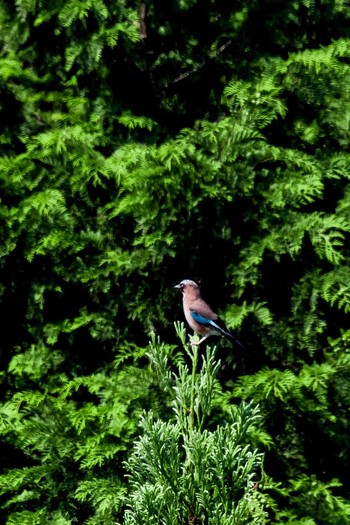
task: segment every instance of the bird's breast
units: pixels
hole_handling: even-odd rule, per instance
[[[190,307],[186,305],[184,305],[184,312],[186,320],[191,328],[198,334],[206,334],[210,332],[211,330],[207,327],[204,326],[195,321],[192,316],[191,313]]]

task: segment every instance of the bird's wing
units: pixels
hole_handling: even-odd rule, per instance
[[[190,309],[190,313],[192,317],[195,321],[201,325],[209,327],[214,327],[212,323],[215,325],[214,321],[205,317],[196,311]]]
[[[198,312],[194,310],[190,309],[190,313],[192,317],[195,321],[201,325],[215,329],[221,333],[225,334],[227,333],[224,328],[220,327],[216,320],[210,319]]]
[[[191,311],[195,312],[204,318],[208,320],[212,320],[215,321],[217,320],[217,316],[206,302],[201,298],[197,298],[195,301],[191,301],[188,305],[190,310]]]
[[[227,331],[225,324],[220,320],[218,318],[214,321],[213,319],[209,319],[203,315],[191,309],[190,308],[190,313],[193,319],[199,324],[217,331],[243,348],[245,348],[243,344],[240,341]],[[215,313],[215,317],[217,317]]]

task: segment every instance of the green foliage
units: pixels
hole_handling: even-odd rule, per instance
[[[214,353],[209,349],[197,374],[198,354],[197,349],[185,350],[189,355],[192,371],[184,364],[179,365],[178,373],[170,373],[164,346],[153,341],[150,353],[151,361],[158,369],[163,381],[167,378],[167,391],[171,392],[173,417],[167,422],[154,418],[152,412],[145,413],[141,420],[142,433],[135,444],[128,462],[130,493],[127,499],[128,508],[125,513],[124,524],[148,523],[178,524],[195,521],[211,524],[240,524],[251,523],[261,524],[266,522],[266,515],[256,485],[260,475],[262,457],[249,443],[249,433],[259,418],[258,408],[251,403],[228,407],[226,413],[218,413],[220,406],[219,399],[222,394],[215,376],[221,364],[215,362]],[[164,364],[167,369],[164,376]],[[215,419],[220,422],[213,425]]]
[[[273,522],[338,525],[348,521],[349,482],[346,467],[350,452],[348,413],[349,385],[349,191],[349,6],[343,0],[272,2],[183,1],[170,3],[148,2],[145,7],[121,1],[61,0],[57,2],[18,0],[13,4],[0,0],[0,187],[0,260],[1,376],[0,403],[3,472],[0,521],[7,523],[113,523],[120,518],[123,498],[127,496],[122,464],[137,434],[139,415],[144,408],[155,413],[147,428],[168,432],[176,417],[168,401],[172,386],[166,361],[158,362],[158,384],[145,366],[144,349],[154,329],[169,345],[177,365],[185,366],[182,352],[174,347],[173,321],[182,319],[181,305],[171,286],[184,276],[201,280],[203,294],[248,347],[242,355],[223,347],[226,396],[219,399],[224,413],[232,397],[259,401],[263,427],[256,432],[254,446],[267,450],[266,477],[262,486]],[[209,427],[201,405],[193,416],[206,438],[216,427]]]
[[[333,348],[326,355],[323,363],[304,364],[297,373],[289,370],[264,369],[253,375],[242,377],[233,389],[233,396],[240,398],[254,398],[260,405],[265,428],[274,436],[278,431],[278,440],[271,439],[267,446],[271,449],[266,456],[266,465],[274,457],[278,459],[280,469],[286,471],[289,482],[284,488],[266,484],[266,490],[271,490],[282,496],[284,503],[276,514],[277,522],[283,522],[287,515],[290,524],[307,517],[317,523],[325,524],[329,523],[344,524],[348,522],[350,510],[348,499],[338,493],[343,484],[332,477],[325,477],[325,473],[333,474],[343,477],[345,473],[343,469],[349,455],[349,448],[343,446],[345,437],[348,432],[349,423],[346,415],[349,409],[348,395],[350,388],[350,366],[349,335],[347,331],[340,339],[331,342]],[[308,451],[310,447],[318,447],[317,459],[309,455]],[[305,471],[315,472],[310,477]],[[328,449],[325,455],[320,451]]]
[[[73,523],[78,519],[88,524],[114,523],[124,497],[125,487],[122,481],[122,463],[128,444],[136,434],[139,415],[146,402],[148,388],[152,382],[151,374],[130,364],[122,369],[117,366],[107,371],[70,379],[64,374],[51,375],[44,390],[29,388],[15,394],[12,399],[2,405],[0,431],[3,440],[10,448],[15,447],[20,450],[26,467],[6,469],[0,476],[0,492],[6,497],[7,523]],[[44,378],[48,370],[50,361],[44,363],[38,359],[40,349],[33,349],[23,356],[15,356],[10,364],[11,374],[20,378],[29,377],[33,381]],[[60,364],[60,359],[51,355],[51,363]],[[84,510],[76,511],[80,504]]]

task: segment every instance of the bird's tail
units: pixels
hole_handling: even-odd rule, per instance
[[[245,346],[236,338],[233,335],[223,328],[216,322],[212,320],[208,321],[207,320],[207,325],[208,325],[215,328],[215,329],[229,340],[230,340],[239,346],[243,349],[245,349]]]
[[[222,330],[222,334],[229,340],[230,340],[239,346],[243,349],[245,349],[245,347],[238,339],[228,332]]]

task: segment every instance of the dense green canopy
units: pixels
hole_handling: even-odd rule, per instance
[[[0,0],[0,292],[1,336],[0,432],[1,436],[0,524],[110,524],[122,521],[129,492],[125,463],[141,430],[138,424],[143,409],[170,427],[173,416],[169,394],[145,356],[152,331],[167,345],[171,368],[179,364],[177,351],[184,353],[172,325],[183,318],[180,299],[172,285],[187,277],[201,282],[202,293],[247,347],[243,353],[220,340],[218,354],[224,365],[220,378],[220,419],[242,400],[259,404],[261,420],[251,435],[252,445],[265,454],[264,471],[258,489],[270,523],[313,525],[346,525],[350,515],[350,485],[347,472],[350,459],[350,183],[350,8],[345,0],[245,1],[189,0],[137,3],[120,0]]]

